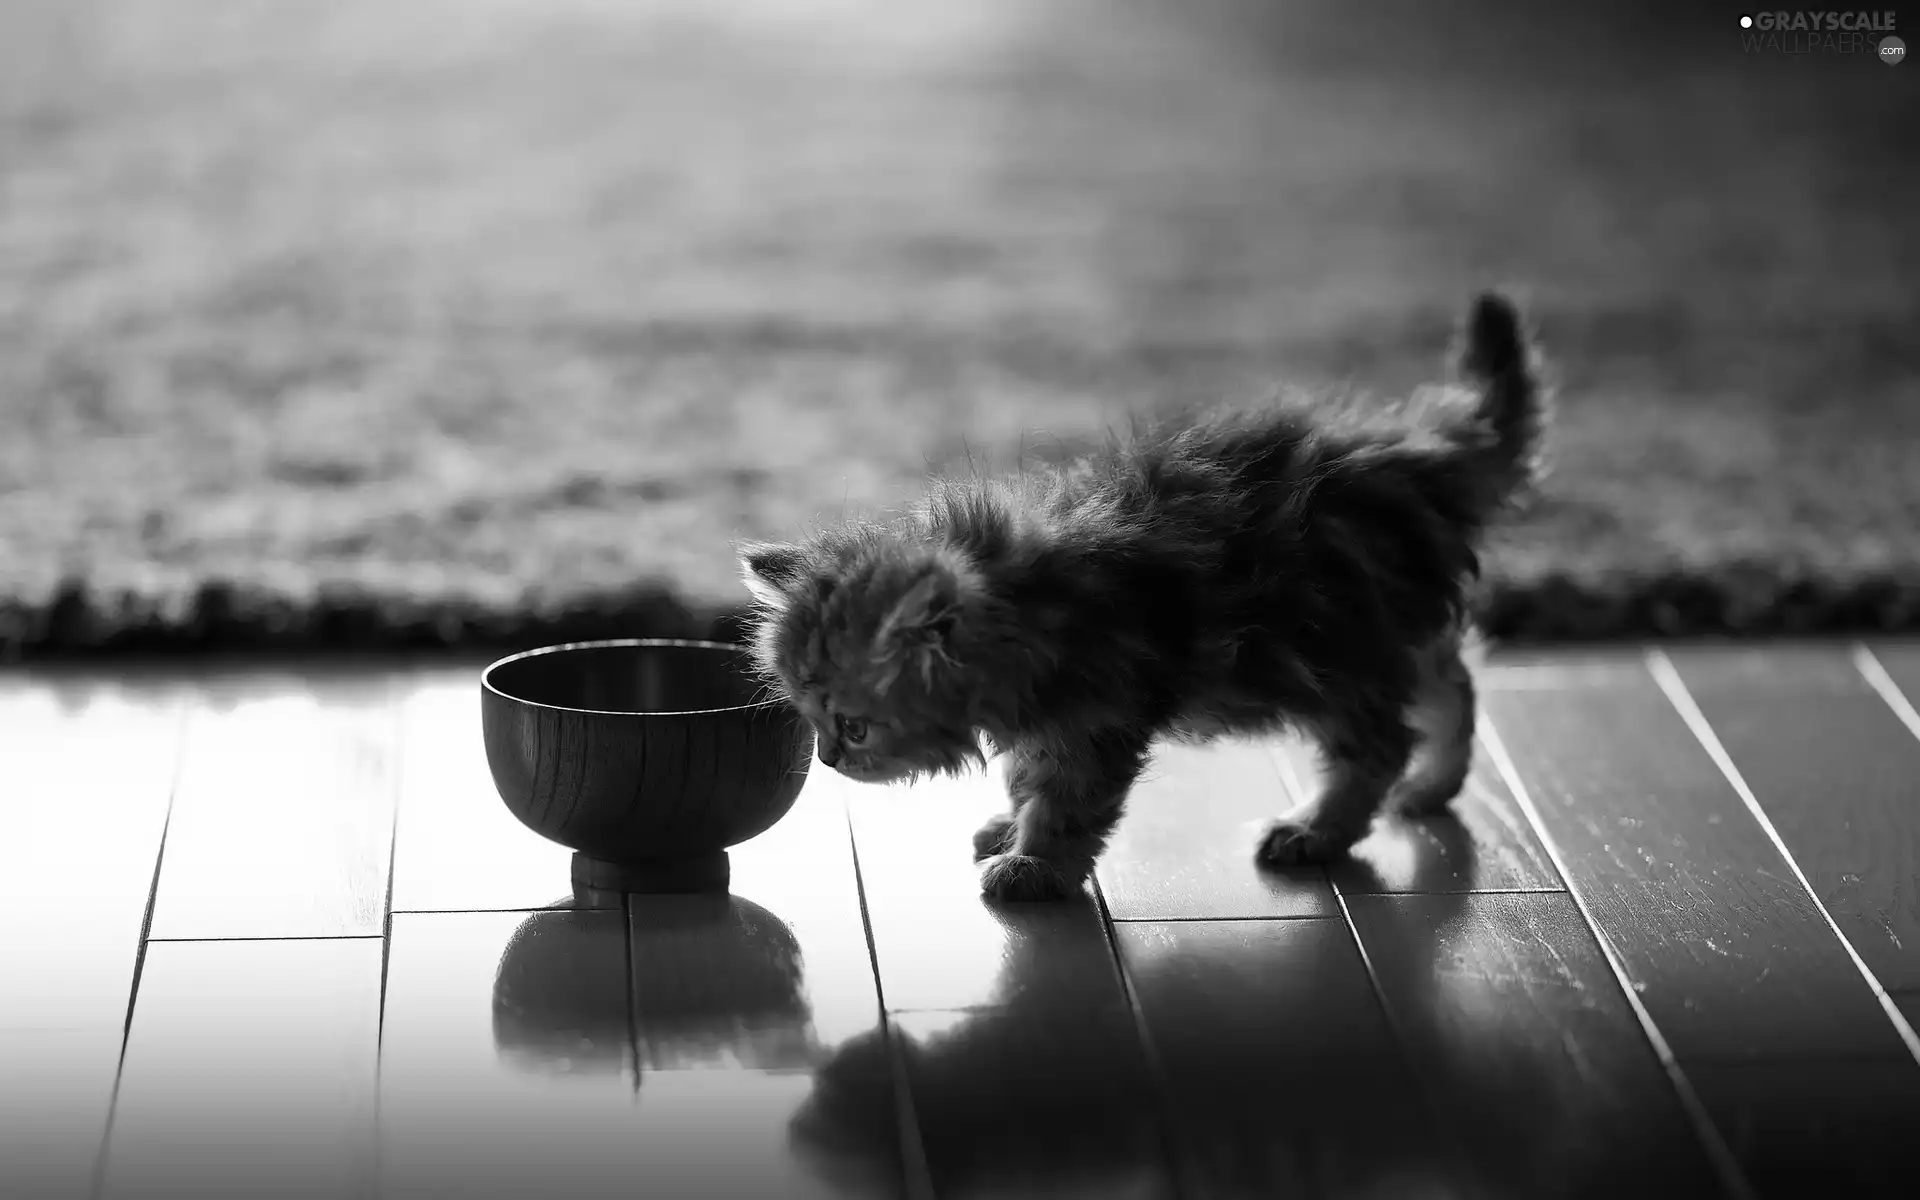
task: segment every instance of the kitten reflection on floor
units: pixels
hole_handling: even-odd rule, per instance
[[[1058,946],[1021,925],[1047,919],[1033,909],[1006,911],[1009,954],[993,993],[1006,999],[990,1009],[893,1013],[888,1026],[835,1047],[788,1127],[797,1158],[832,1179],[885,1168],[894,1152],[895,1077],[909,1087],[908,1109],[935,1194],[942,1196],[1021,1195],[1120,1197],[1174,1195],[1176,1164],[1205,1184],[1192,1194],[1283,1194],[1337,1182],[1336,1195],[1394,1196],[1450,1194],[1426,1186],[1449,1168],[1426,1130],[1401,1115],[1419,1106],[1398,1063],[1375,1062],[1377,1043],[1330,1037],[1328,1030],[1285,1020],[1285,992],[1316,986],[1311,978],[1272,982],[1250,994],[1240,962],[1175,963],[1194,993],[1214,995],[1208,1014],[1186,1021],[1171,1011],[1149,1014],[1186,1025],[1181,1063],[1153,1065],[1142,1043],[1139,1021],[1117,980],[1064,980],[1043,951]]]
[[[1034,909],[1003,909],[1011,947],[990,1009],[892,1014],[893,1048],[878,1029],[835,1048],[788,1128],[797,1158],[829,1178],[880,1177],[894,1162],[892,1070],[910,1086],[908,1108],[937,1195],[1129,1196],[1179,1194],[1392,1197],[1615,1195],[1640,1187],[1653,1161],[1683,1194],[1715,1194],[1711,1173],[1678,1109],[1610,1090],[1620,1076],[1589,1061],[1613,1043],[1529,1021],[1525,999],[1558,990],[1596,1025],[1607,970],[1597,951],[1552,962],[1552,977],[1515,980],[1514,971],[1537,958],[1500,947],[1543,939],[1564,944],[1560,925],[1578,921],[1565,894],[1475,893],[1459,890],[1394,895],[1367,862],[1355,860],[1346,875],[1353,914],[1387,947],[1377,919],[1395,910],[1393,954],[1362,966],[1344,920],[1116,922],[1138,1024],[1118,985],[1072,991],[1021,926],[1040,917]],[[1472,877],[1473,841],[1459,821],[1441,815],[1404,849],[1413,879]],[[1345,957],[1344,986],[1331,986],[1326,970]]]

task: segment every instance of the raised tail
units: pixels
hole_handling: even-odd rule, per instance
[[[1485,465],[1502,498],[1510,496],[1532,482],[1543,468],[1542,442],[1547,413],[1547,390],[1541,379],[1539,356],[1513,302],[1499,293],[1487,292],[1476,297],[1467,314],[1456,351],[1456,368],[1464,384],[1479,393],[1474,412],[1477,424],[1494,434]]]

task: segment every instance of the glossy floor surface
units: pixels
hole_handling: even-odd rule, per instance
[[[1920,1195],[1920,688],[1920,645],[1887,643],[1499,656],[1484,672],[1479,762],[1455,819],[1383,823],[1348,864],[1280,877],[1252,864],[1254,831],[1315,781],[1312,757],[1289,741],[1169,749],[1160,756],[1082,903],[994,908],[980,898],[968,838],[1003,802],[992,777],[897,787],[858,786],[817,765],[790,816],[735,852],[731,896],[668,898],[572,893],[566,852],[516,825],[493,791],[480,750],[476,665],[0,675],[0,1195],[11,1197],[1432,1197]]]

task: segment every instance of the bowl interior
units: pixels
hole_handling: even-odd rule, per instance
[[[562,647],[504,660],[489,670],[486,681],[496,691],[519,700],[560,708],[635,714],[673,714],[749,707],[766,702],[761,682],[752,674],[749,657],[742,647],[711,643],[609,643]]]

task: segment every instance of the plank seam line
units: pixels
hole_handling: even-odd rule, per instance
[[[1852,652],[1853,663],[1858,671],[1889,706],[1897,717],[1916,738],[1920,738],[1920,715],[1869,647],[1862,643],[1856,643]]]
[[[1911,1056],[1920,1064],[1920,1039],[1878,979],[1843,932],[1741,774],[1665,652],[1656,647],[1647,651],[1648,668],[1677,711],[1723,774],[1782,858],[1875,997]]]
[[[389,787],[388,858],[381,919],[382,946],[376,1043],[376,1119],[379,1111],[379,1083],[384,1056],[386,1006],[391,974],[391,960],[399,820],[408,771],[408,697],[400,693],[393,680],[389,679],[386,685],[388,705],[386,713],[391,750]]]
[[[200,937],[188,936],[149,938],[149,944],[209,944],[246,943],[251,944],[289,942],[369,941],[384,938],[381,933],[365,934],[346,934],[324,935],[303,934],[285,935],[245,935]]]
[[[395,908],[390,915],[395,916],[523,915],[545,912],[623,912],[622,906],[596,905],[581,906],[570,902],[550,905],[524,905],[516,907],[444,908]]]
[[[1421,1105],[1437,1139],[1443,1140],[1455,1167],[1464,1172],[1465,1181],[1477,1183],[1484,1173],[1463,1139],[1456,1123],[1448,1118],[1442,1106],[1445,1097],[1431,1083],[1415,1058],[1412,1039],[1388,1000],[1373,959],[1354,921],[1345,895],[1331,878],[1329,883],[1339,908],[1350,943],[1357,953],[1388,1037],[1398,1051],[1400,1065],[1414,1082]]]
[[[1412,1039],[1390,1004],[1371,954],[1352,916],[1347,897],[1333,871],[1322,868],[1323,879],[1336,904],[1350,944],[1357,952],[1389,1040],[1394,1044],[1401,1065],[1418,1090],[1419,1098],[1437,1138],[1443,1141],[1455,1168],[1464,1171],[1464,1180],[1477,1183],[1483,1172],[1454,1122],[1446,1118],[1438,1095],[1415,1058]],[[1311,799],[1308,780],[1302,778],[1291,758],[1281,753],[1276,744],[1268,743],[1268,759],[1295,806]]]
[[[418,675],[404,670],[397,678],[391,674],[382,681],[385,700],[385,721],[391,754],[388,763],[387,797],[390,807],[387,834],[387,862],[379,935],[381,946],[377,1004],[375,1061],[373,1075],[372,1122],[368,1170],[376,1191],[385,1179],[388,1138],[385,1120],[385,1035],[391,975],[394,923],[394,905],[399,823],[409,767],[409,703],[413,692],[402,693],[397,679],[403,679],[417,687]],[[631,971],[626,984],[631,987]]]
[[[1390,899],[1404,897],[1536,895],[1565,895],[1568,889],[1562,887],[1465,888],[1447,889],[1358,891],[1344,888],[1329,871],[1329,884],[1335,894],[1362,899]],[[1111,917],[1115,924],[1141,923],[1301,921],[1337,919],[1339,914],[1330,912],[1308,912],[1304,913],[1269,913],[1250,915],[1160,915]]]
[[[190,702],[182,700],[174,717],[173,754],[169,765],[167,798],[152,875],[142,915],[113,1085],[110,1093],[104,1127],[91,1168],[90,1196],[99,1196],[104,1188],[133,1024],[145,967],[170,828],[189,752],[188,738],[192,727]]]
[[[902,1162],[902,1183],[906,1200],[930,1200],[935,1190],[907,1068],[903,1035],[885,999],[885,991],[868,892],[865,884],[853,798],[838,782],[832,786],[846,837],[869,961],[894,1098],[894,1116]]]
[[[1757,1200],[1757,1195],[1739,1163],[1678,1062],[1669,1043],[1646,1008],[1614,944],[1595,917],[1585,896],[1573,883],[1572,874],[1492,720],[1489,714],[1480,719],[1477,736],[1539,839],[1598,946],[1623,995],[1647,1039],[1723,1183],[1741,1200]]]
[[[1125,1007],[1134,1031],[1149,1089],[1149,1098],[1162,1151],[1162,1161],[1168,1173],[1169,1194],[1176,1200],[1192,1190],[1187,1175],[1187,1150],[1173,1117],[1171,1080],[1157,1044],[1150,1031],[1119,942],[1117,928],[1096,871],[1089,878],[1091,894]]]

